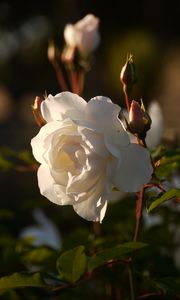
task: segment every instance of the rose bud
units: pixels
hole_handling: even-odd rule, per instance
[[[144,109],[144,105],[140,106],[138,102],[133,100],[131,104],[130,110],[129,113],[129,126],[132,133],[137,135],[140,139],[144,139],[146,137],[146,133],[150,128],[151,124],[151,120],[149,115],[148,114]]]
[[[32,106],[32,110],[34,117],[35,120],[38,126],[41,127],[45,125],[46,123],[46,122],[42,116],[40,106],[41,108],[42,99],[40,97],[36,96],[34,103]]]
[[[50,41],[48,46],[47,55],[50,62],[54,62],[56,59],[56,52],[55,45],[53,41]]]
[[[99,23],[99,19],[93,15],[92,14],[88,14],[82,19],[73,25],[74,24],[68,24],[65,26],[64,33],[64,37],[66,44],[67,47],[72,48],[77,48],[82,56],[84,57],[88,56],[91,52],[95,50],[99,44],[100,41],[100,37],[98,29]]]
[[[120,75],[120,79],[122,84],[131,88],[136,83],[137,79],[136,71],[135,69],[135,65],[132,58],[132,55],[129,55],[127,58],[127,60],[121,71]]]

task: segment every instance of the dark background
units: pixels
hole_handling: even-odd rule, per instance
[[[86,1],[82,0],[24,1],[4,1],[0,0],[0,36],[3,36],[1,43],[7,48],[5,56],[0,46],[0,81],[7,86],[14,98],[18,101],[24,94],[33,92],[43,94],[45,90],[52,93],[58,92],[59,90],[52,68],[48,61],[46,54],[48,41],[52,36],[61,47],[63,44],[63,30],[66,23],[70,22],[74,23],[83,17],[88,13],[92,13],[100,18],[100,30],[102,39],[100,47],[97,51],[92,73],[88,77],[86,93],[88,97],[101,93],[112,97],[117,96],[121,88],[117,85],[119,77],[119,72],[126,58],[127,52],[133,52],[139,75],[139,90],[141,90],[139,97],[150,98],[158,94],[157,85],[157,78],[162,64],[171,50],[179,46],[180,42],[180,28],[179,24],[180,6],[180,1],[165,1],[161,0],[155,1],[150,0],[138,1]]]

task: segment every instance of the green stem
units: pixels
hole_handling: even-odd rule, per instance
[[[136,221],[134,237],[134,238],[135,243],[138,239],[139,231],[140,221],[142,214],[142,208],[144,192],[144,186],[139,193],[138,196],[136,207]],[[133,274],[132,264],[134,260],[134,256],[129,259],[131,259],[129,264],[128,266],[128,270],[129,280],[131,296],[131,300],[135,300],[135,290]]]
[[[130,288],[131,300],[135,300],[135,293],[134,282],[133,275],[132,266],[130,265],[128,265],[128,269],[129,281]]]

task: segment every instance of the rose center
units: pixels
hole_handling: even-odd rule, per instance
[[[79,174],[81,171],[85,161],[85,152],[83,148],[79,143],[73,142],[69,142],[62,145],[58,152],[56,163],[56,167],[57,166],[63,171],[70,172],[72,175]]]

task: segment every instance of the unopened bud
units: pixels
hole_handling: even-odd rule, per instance
[[[130,110],[129,113],[129,126],[132,133],[137,135],[140,139],[144,139],[146,136],[146,132],[150,129],[151,125],[151,121],[150,117],[144,108],[144,104],[142,102],[141,107],[138,102],[133,100],[131,104]]]
[[[136,71],[135,69],[135,65],[133,61],[133,56],[130,54],[127,58],[127,60],[121,71],[120,75],[120,79],[123,85],[128,86],[126,87],[132,88],[135,83],[136,83],[137,79]]]
[[[49,43],[48,48],[47,55],[50,62],[54,62],[56,58],[56,51],[54,42],[51,40]]]
[[[35,120],[38,126],[42,127],[43,126],[47,123],[46,122],[42,116],[40,107],[42,102],[41,98],[37,96],[36,97],[34,103],[32,106],[32,110],[34,117]]]

